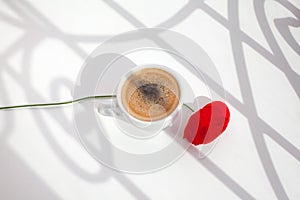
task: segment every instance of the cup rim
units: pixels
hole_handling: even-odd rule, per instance
[[[145,64],[141,65],[138,65],[133,68],[124,74],[118,84],[117,89],[116,97],[118,106],[121,108],[122,112],[132,119],[140,123],[150,124],[151,123],[159,123],[167,121],[175,116],[181,108],[183,104],[182,99],[183,93],[183,89],[181,81],[181,77],[179,76],[178,72],[174,71],[174,70],[162,65],[156,64]],[[167,116],[164,118],[158,120],[146,121],[141,120],[133,116],[129,113],[126,110],[123,105],[121,98],[121,93],[122,87],[125,82],[129,76],[135,72],[147,68],[152,68],[161,69],[166,71],[172,75],[176,80],[179,87],[180,92],[178,104],[176,108]]]

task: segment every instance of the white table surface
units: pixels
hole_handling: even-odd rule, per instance
[[[299,0],[287,1],[260,0],[248,1],[227,1],[211,0],[203,1],[145,0],[141,1],[59,0],[48,1],[0,0],[0,106],[28,103],[35,103],[70,100],[74,83],[85,58],[99,44],[113,35],[143,27],[164,27],[178,32],[190,38],[200,45],[212,60],[221,76],[227,95],[227,102],[231,112],[231,121],[221,140],[206,159],[200,160],[192,153],[187,152],[184,156],[172,165],[164,169],[153,173],[138,175],[117,172],[99,164],[85,151],[77,140],[73,122],[72,106],[47,109],[28,109],[5,111],[0,111],[0,200],[25,199],[61,199],[74,200],[89,199],[267,199],[300,199],[300,103],[299,99],[300,91],[300,4]],[[60,121],[62,115],[64,120]]]

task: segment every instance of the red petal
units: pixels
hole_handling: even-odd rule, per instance
[[[200,111],[196,112],[190,117],[188,122],[185,128],[184,133],[184,139],[185,137],[188,141],[193,142],[195,140],[196,140],[197,133],[199,125],[200,116],[200,112],[198,112]]]
[[[194,113],[190,118],[185,128],[184,133],[184,138],[185,138],[194,145],[205,144],[212,142],[215,139],[225,130],[229,122],[230,117],[230,113],[228,107],[224,103],[219,101],[215,101],[210,103],[206,105],[201,109]]]

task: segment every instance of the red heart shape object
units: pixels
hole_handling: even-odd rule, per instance
[[[226,104],[217,100],[206,105],[201,109],[194,113],[190,118],[185,128],[184,133],[184,137],[190,142],[195,145],[203,144],[207,144],[211,142],[224,132],[229,122],[230,118],[230,113],[228,108]]]

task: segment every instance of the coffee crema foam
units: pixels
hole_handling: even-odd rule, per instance
[[[129,114],[138,119],[144,121],[153,121],[162,119],[166,117],[172,113],[176,108],[179,102],[180,93],[180,89],[177,80],[168,72],[164,70],[157,68],[145,68],[135,72],[129,76],[123,85],[121,90],[121,94],[122,104]]]

